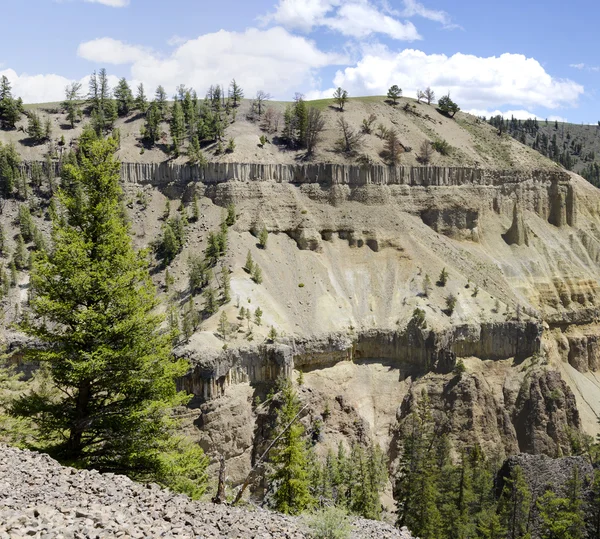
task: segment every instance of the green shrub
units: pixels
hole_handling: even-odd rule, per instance
[[[306,517],[306,522],[311,531],[311,536],[315,539],[346,539],[350,537],[351,529],[351,525],[348,517],[345,511],[337,507],[328,507],[314,512]]]
[[[452,148],[448,142],[444,140],[437,140],[432,143],[432,148],[436,151],[442,155],[446,156],[450,154]]]
[[[425,313],[425,311],[419,308],[415,308],[413,312],[411,321],[417,327],[421,328],[426,326]]]
[[[437,283],[436,283],[438,287],[443,287],[447,284],[448,278],[448,273],[446,269],[447,268],[443,268],[438,279]]]
[[[453,294],[449,294],[446,298],[445,300],[446,306],[446,311],[448,315],[452,314],[456,305],[457,300],[455,296]]]

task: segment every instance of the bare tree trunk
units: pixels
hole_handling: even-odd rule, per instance
[[[223,504],[226,502],[225,487],[225,474],[226,468],[224,455],[221,455],[220,460],[220,468],[219,473],[217,493],[215,497],[213,497],[212,502],[216,504]]]

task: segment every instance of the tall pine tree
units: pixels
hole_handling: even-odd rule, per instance
[[[113,140],[97,140],[92,135],[82,138],[77,164],[66,164],[62,172],[72,189],[60,191],[58,197],[63,210],[53,217],[52,250],[35,254],[31,276],[30,314],[22,329],[45,345],[41,348],[29,351],[31,358],[49,365],[52,384],[57,390],[53,398],[34,392],[23,397],[15,406],[15,413],[35,418],[42,437],[57,457],[101,470],[128,472],[134,475],[157,477],[167,468],[173,470],[182,463],[172,459],[164,461],[164,452],[174,447],[173,431],[175,424],[170,414],[172,407],[186,401],[187,396],[176,392],[175,379],[186,371],[186,362],[173,360],[170,351],[170,337],[159,332],[161,318],[154,313],[157,302],[155,290],[149,275],[146,253],[134,251],[121,208],[120,164],[113,156],[117,146]]]

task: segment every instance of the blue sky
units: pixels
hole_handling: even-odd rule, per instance
[[[143,81],[149,94],[160,83],[171,93],[179,83],[194,87],[201,96],[210,84],[227,84],[234,76],[249,97],[261,88],[277,99],[290,99],[299,91],[309,98],[328,97],[339,84],[353,95],[383,94],[391,84],[398,84],[406,95],[414,96],[417,90],[430,85],[439,95],[449,92],[463,109],[482,114],[501,112],[522,117],[559,118],[578,123],[596,123],[600,118],[600,59],[596,26],[600,16],[600,2],[585,0],[562,1],[490,0],[275,0],[212,2],[195,0],[2,0],[4,18],[0,42],[0,74],[6,74],[26,102],[61,100],[66,84],[73,80],[82,80],[95,69],[106,66],[113,82],[125,75],[134,85]]]

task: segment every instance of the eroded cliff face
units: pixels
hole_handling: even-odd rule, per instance
[[[176,290],[185,299],[187,255],[204,250],[207,232],[217,227],[226,205],[235,203],[237,220],[228,233],[229,253],[224,262],[231,271],[232,303],[224,307],[233,332],[224,351],[215,315],[176,352],[191,359],[194,368],[179,384],[198,397],[190,428],[211,456],[224,452],[233,464],[232,481],[240,481],[249,468],[265,427],[258,424],[255,402],[279,376],[305,375],[304,397],[312,402],[306,420],[308,427],[323,415],[327,402],[330,410],[319,445],[323,450],[353,436],[351,425],[380,443],[392,457],[404,419],[425,388],[440,420],[445,420],[458,443],[478,443],[489,453],[504,456],[520,451],[557,455],[570,453],[572,431],[597,432],[595,417],[600,411],[600,383],[597,379],[599,326],[600,194],[579,177],[560,170],[518,171],[424,167],[366,167],[327,164],[283,165],[220,163],[205,168],[135,163],[123,165],[123,180],[131,200],[141,191],[150,198],[150,212],[134,208],[133,226],[139,246],[149,245],[161,231],[158,216],[165,199],[201,197],[203,219],[191,225],[185,250],[172,265]],[[263,324],[250,332],[236,318],[240,306],[263,309]],[[263,272],[263,283],[256,286],[242,269],[248,250]],[[270,233],[267,250],[258,249],[253,234],[264,226]],[[452,372],[458,359],[464,360],[468,371],[458,379]],[[279,333],[276,343],[268,343],[265,336],[272,325]],[[435,284],[444,268],[449,273],[446,284]],[[413,312],[423,311],[423,321],[416,323]],[[457,300],[453,309],[447,308],[449,295]]]

